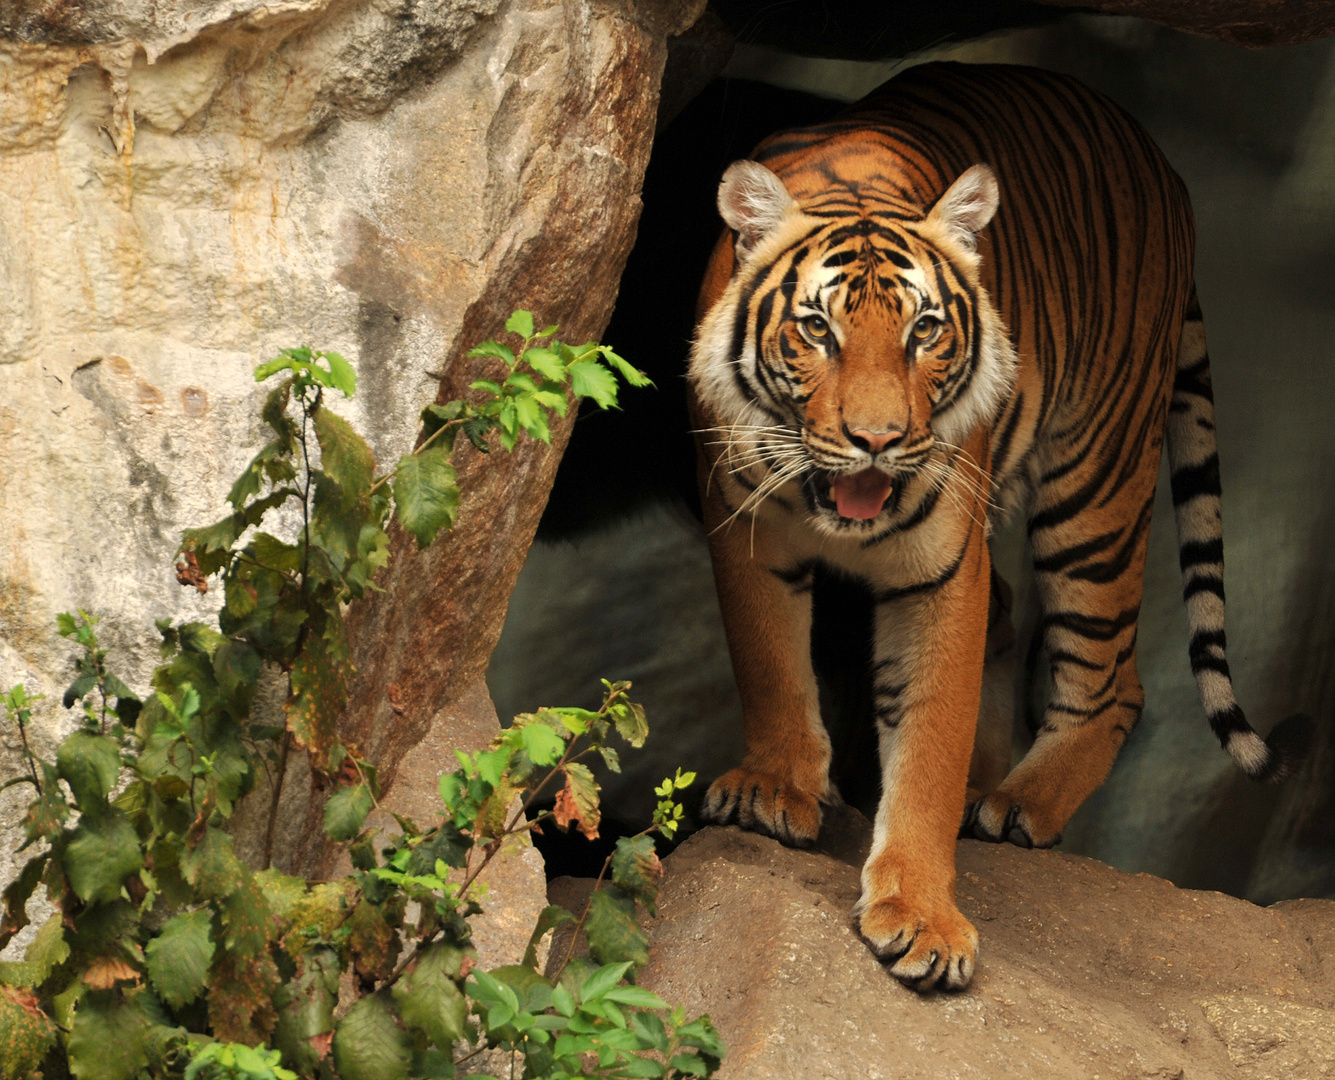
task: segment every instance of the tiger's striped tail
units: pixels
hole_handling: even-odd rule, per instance
[[[1306,754],[1311,736],[1311,720],[1299,715],[1278,724],[1264,741],[1249,724],[1234,695],[1226,653],[1221,489],[1210,370],[1201,310],[1194,289],[1184,321],[1167,424],[1167,443],[1183,585],[1190,637],[1189,659],[1212,730],[1239,767],[1254,779],[1280,781],[1294,771]]]

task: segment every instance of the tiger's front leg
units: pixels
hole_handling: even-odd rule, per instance
[[[877,598],[874,703],[884,780],[871,853],[862,872],[863,893],[858,906],[861,933],[879,955],[891,959],[890,973],[915,989],[963,989],[972,978],[979,935],[955,904],[955,845],[963,808],[981,692],[989,598],[989,555],[981,526],[975,526],[954,576],[935,589],[897,596],[893,589]]]
[[[830,742],[819,713],[818,695],[810,654],[812,608],[810,586],[788,573],[796,561],[783,545],[781,532],[763,520],[739,517],[726,525],[726,506],[716,493],[704,501],[716,582],[731,658],[742,703],[745,751],[743,763],[713,782],[704,801],[704,815],[720,824],[735,822],[748,829],[764,832],[786,843],[801,846],[815,842],[822,821],[820,802],[829,799]]]

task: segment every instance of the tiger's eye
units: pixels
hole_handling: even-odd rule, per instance
[[[803,324],[808,334],[814,338],[823,338],[830,332],[829,324],[821,316],[810,316],[803,320]]]
[[[915,323],[912,329],[912,335],[919,340],[925,340],[933,336],[941,325],[939,320],[930,316],[924,316]]]

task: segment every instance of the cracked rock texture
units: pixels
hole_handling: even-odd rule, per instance
[[[35,5],[0,1],[0,685],[47,694],[32,736],[49,756],[67,721],[58,701],[70,675],[69,649],[54,633],[54,614],[79,607],[98,614],[113,668],[143,692],[156,657],[154,618],[211,618],[218,599],[178,588],[170,564],[181,528],[222,517],[225,490],[261,441],[253,367],[282,347],[303,342],[342,352],[357,364],[362,384],[346,413],[366,432],[382,464],[411,448],[423,404],[458,395],[479,372],[463,352],[498,331],[510,309],[528,305],[575,342],[598,336],[607,322],[636,225],[668,38],[694,23],[704,0],[230,0],[166,5],[120,0]],[[459,464],[466,492],[459,529],[419,557],[396,538],[401,563],[377,609],[360,614],[353,721],[346,727],[392,787],[396,767],[437,721],[495,722],[481,679],[569,428],[567,421],[548,448],[528,446],[485,463],[466,449]],[[331,858],[310,830],[321,802],[298,775],[284,786],[286,821],[277,850],[292,864]],[[15,833],[0,830],[0,881],[11,876]],[[0,797],[0,822],[17,821],[24,796],[14,789]],[[17,744],[4,732],[0,778],[18,772]]]
[[[826,823],[821,849],[800,852],[735,828],[703,830],[668,858],[658,916],[651,924],[651,962],[639,981],[692,1015],[708,1012],[728,1044],[723,1080],[809,1080],[1026,1077],[1042,1080],[1324,1080],[1335,1076],[1335,901],[1299,900],[1264,908],[1217,893],[1183,890],[1148,874],[1130,875],[1086,858],[962,840],[958,848],[957,902],[982,935],[979,968],[963,994],[919,996],[889,976],[858,936],[850,912],[859,892],[859,867],[870,840],[870,825],[854,811],[845,810]]]

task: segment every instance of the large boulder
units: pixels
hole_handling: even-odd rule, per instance
[[[578,342],[602,333],[635,231],[668,38],[696,20],[704,0],[307,0],[279,3],[244,0],[182,5],[100,0],[71,6],[0,3],[0,600],[0,683],[47,695],[31,734],[48,756],[67,721],[58,704],[70,670],[67,645],[54,636],[54,614],[79,607],[98,614],[113,668],[142,691],[156,658],[154,618],[212,618],[218,599],[178,588],[170,566],[181,528],[222,517],[224,492],[260,442],[254,364],[298,342],[341,351],[358,365],[362,390],[347,411],[386,463],[412,446],[422,405],[460,395],[478,372],[465,350],[499,331],[510,309],[526,305]],[[420,555],[398,537],[385,595],[355,617],[359,676],[346,729],[392,788],[397,766],[437,721],[494,722],[481,678],[570,427],[566,421],[548,448],[526,442],[514,455],[460,453],[464,500],[459,529]],[[295,817],[277,850],[288,867],[327,865],[306,780],[284,784],[282,806]],[[9,878],[16,833],[0,829],[0,879]],[[0,777],[19,773],[16,740],[5,732]],[[21,788],[0,796],[0,821],[18,821]]]
[[[1292,901],[1264,908],[1217,893],[1182,890],[1149,875],[1128,875],[1091,859],[964,840],[959,843],[957,901],[982,935],[979,965],[971,986],[962,994],[920,996],[896,983],[859,938],[851,913],[871,832],[866,819],[846,809],[827,821],[822,850],[797,851],[732,827],[699,832],[667,859],[658,919],[651,924],[651,962],[639,981],[692,1015],[708,1012],[728,1045],[723,1080],[821,1080],[1023,1076],[1039,1080],[1104,1077],[1108,1080],[1319,1080],[1335,1076],[1335,901]]]

